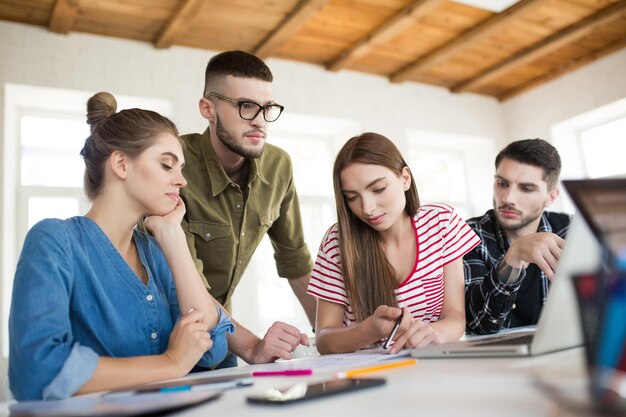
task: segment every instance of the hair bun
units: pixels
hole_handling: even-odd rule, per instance
[[[91,127],[91,131],[107,119],[116,112],[117,107],[117,103],[113,95],[107,92],[99,92],[90,98],[87,103],[87,122]]]

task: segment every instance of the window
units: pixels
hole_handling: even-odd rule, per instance
[[[624,132],[626,132],[626,117],[614,121],[589,129],[585,130],[580,133],[580,140],[585,162],[585,167],[589,177],[593,178],[626,174],[626,167],[624,163],[624,157],[626,154],[626,143],[624,136]]]
[[[79,153],[90,130],[85,120],[86,101],[93,93],[87,92],[8,84],[5,89],[5,130],[2,199],[3,203],[2,212],[2,352],[5,358],[8,354],[7,322],[15,267],[26,232],[36,223],[45,218],[66,218],[86,213],[90,204],[82,191],[84,163]],[[149,108],[167,115],[172,113],[173,106],[168,101],[122,96],[116,95],[119,110],[131,107]]]
[[[626,98],[625,98],[571,118],[554,125],[551,129],[551,134],[554,145],[558,150],[562,160],[561,179],[594,178],[610,176],[626,176],[626,167],[623,161],[623,156],[626,152],[626,143],[624,139],[624,132],[626,128]],[[574,206],[566,192],[562,192],[561,207],[555,208],[568,212],[574,212]]]
[[[89,129],[82,116],[71,114],[52,112],[33,114],[26,108],[20,117],[19,144],[20,162],[18,196],[20,204],[19,209],[18,225],[19,247],[28,229],[40,220],[51,217],[68,218],[85,212],[89,204],[82,194],[82,179],[85,165],[79,155],[85,139],[89,134]]]
[[[408,135],[408,151],[406,155],[407,162],[413,174],[421,204],[437,202],[451,204],[463,219],[481,214],[491,207],[491,200],[493,176],[493,161],[495,157],[495,143],[493,139],[469,136],[456,135],[425,131],[410,131]]]

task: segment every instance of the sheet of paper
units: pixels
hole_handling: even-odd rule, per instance
[[[339,370],[343,370],[373,363],[383,361],[392,360],[401,357],[410,356],[410,350],[403,350],[396,354],[390,354],[379,346],[378,348],[366,349],[351,353],[343,354],[333,354],[310,357],[306,357],[289,360],[280,360],[275,363],[251,365],[236,368],[239,372],[246,371],[273,371],[295,369],[311,369],[314,371]]]

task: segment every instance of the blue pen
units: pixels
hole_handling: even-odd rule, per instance
[[[159,392],[165,392],[169,393],[174,392],[191,391],[191,385],[182,385],[180,386],[168,387],[164,387],[159,389]]]

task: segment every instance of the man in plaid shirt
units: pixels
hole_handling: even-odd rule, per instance
[[[504,328],[536,324],[558,262],[570,222],[570,215],[544,211],[559,195],[558,182],[561,166],[561,161],[557,150],[543,139],[527,139],[511,143],[498,154],[495,161],[496,172],[494,182],[493,208],[481,216],[470,219],[466,222],[481,237],[481,244],[464,256],[467,330],[472,333],[484,334],[496,332]]]

